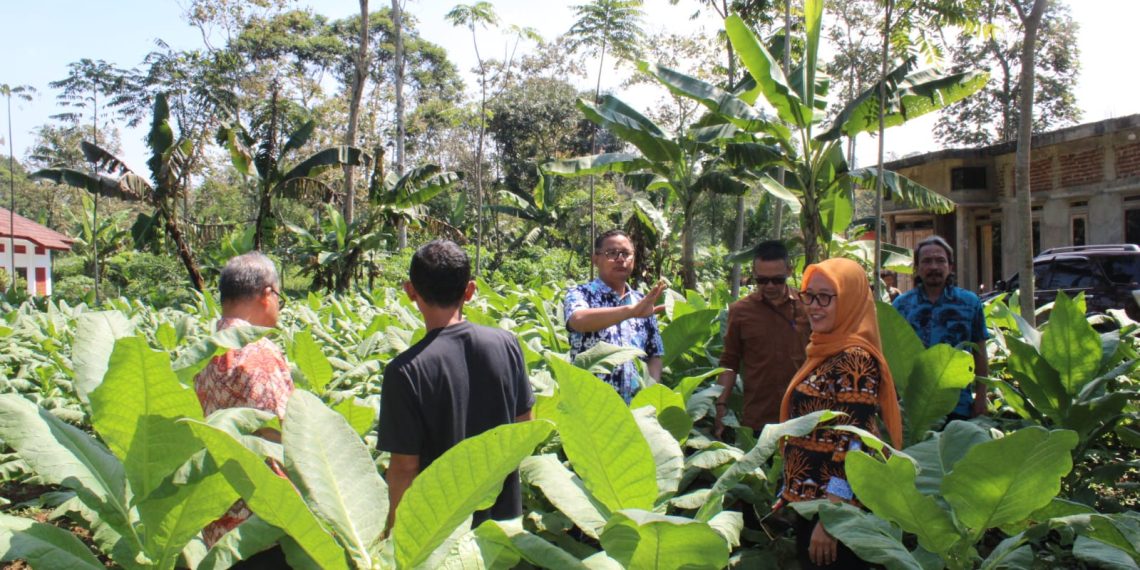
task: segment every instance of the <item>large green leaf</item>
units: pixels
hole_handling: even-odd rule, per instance
[[[847,453],[845,464],[845,472],[855,494],[861,503],[869,508],[875,515],[897,524],[905,531],[917,535],[920,544],[930,552],[945,553],[960,538],[950,514],[940,506],[933,497],[921,494],[915,486],[916,471],[913,462],[898,455],[893,455],[884,463],[862,452]]]
[[[641,171],[649,167],[649,162],[637,155],[628,153],[604,153],[596,155],[550,161],[545,163],[541,166],[542,172],[567,177],[574,177],[612,172],[621,173],[628,173]]]
[[[1034,407],[1055,421],[1062,422],[1067,414],[1071,401],[1057,373],[1034,347],[1008,334],[1005,339],[1009,353],[1007,358],[1006,369],[1018,382],[1019,387]]]
[[[504,479],[553,431],[553,425],[544,420],[503,425],[463,441],[446,452],[417,476],[399,503],[393,535],[397,562],[400,567],[410,568],[419,565],[476,510],[491,507],[501,489]]]
[[[109,451],[87,433],[66,423],[22,397],[14,394],[0,394],[0,438],[30,466],[43,484],[58,485],[75,491],[80,500],[113,529],[141,550],[137,536],[130,532],[129,498],[123,466]]]
[[[987,529],[1019,521],[1048,504],[1060,489],[1060,481],[1072,468],[1071,451],[1077,444],[1077,434],[1068,430],[1049,431],[1037,426],[1022,429],[1003,438],[973,446],[954,466],[953,470],[943,478],[942,495],[953,508],[958,519],[974,539],[981,536]]]
[[[696,516],[698,520],[708,521],[721,511],[724,497],[735,485],[748,475],[755,475],[763,477],[763,467],[778,447],[781,440],[786,437],[799,437],[811,432],[818,424],[829,421],[837,415],[832,411],[819,411],[778,424],[769,424],[764,427],[754,447],[724,472],[713,485],[708,501],[701,507]]]
[[[769,121],[752,107],[733,95],[709,83],[665,67],[643,61],[637,63],[638,69],[654,77],[671,92],[679,96],[696,100],[712,112],[723,117],[742,130],[756,132],[764,130]]]
[[[713,334],[719,325],[718,317],[720,312],[718,309],[704,309],[685,314],[674,319],[661,333],[664,352],[662,359],[662,366],[667,367],[693,348],[703,346]]]
[[[371,156],[360,149],[342,145],[323,149],[311,155],[285,173],[281,181],[281,185],[295,178],[309,177],[322,170],[331,166],[338,166],[347,165],[358,166],[371,164]]]
[[[487,520],[474,530],[481,547],[485,550],[488,543],[512,550],[521,558],[534,565],[541,568],[564,569],[583,569],[587,568],[580,560],[568,552],[546,540],[525,530],[519,518],[507,521]]]
[[[120,311],[96,311],[81,313],[76,319],[75,338],[72,347],[72,359],[75,371],[74,387],[77,395],[82,402],[87,403],[91,392],[103,381],[116,340],[133,334],[135,324]]]
[[[1084,385],[1095,377],[1100,364],[1103,352],[1100,336],[1092,327],[1085,316],[1084,304],[1080,299],[1073,301],[1063,292],[1059,291],[1041,339],[1041,355],[1057,373],[1063,387],[1070,398],[1075,397]]]
[[[520,477],[527,485],[539,488],[550,502],[588,536],[598,539],[608,517],[608,510],[590,496],[580,478],[562,464],[556,455],[545,454],[525,458],[520,465]]]
[[[202,409],[194,392],[180,383],[172,371],[167,353],[151,350],[142,336],[123,338],[115,342],[105,379],[91,394],[92,424],[111,450],[122,462],[136,500],[144,499],[169,475],[202,446],[185,425],[177,422],[180,418],[203,419]]]
[[[31,568],[45,568],[103,570],[105,567],[77,537],[66,529],[28,519],[0,513],[0,562],[13,562],[24,559]]]
[[[314,339],[310,329],[295,332],[289,356],[291,360],[304,375],[310,389],[318,393],[323,392],[333,376],[333,370],[330,362]]]
[[[722,568],[728,565],[729,547],[724,538],[704,522],[686,518],[662,515],[637,509],[629,509],[614,513],[601,536],[601,542],[607,554],[628,568],[678,569]]]
[[[728,17],[725,21],[726,32],[734,48],[765,98],[776,110],[778,116],[785,122],[802,128],[808,125],[812,116],[812,111],[799,96],[791,90],[782,70],[780,62],[772,56],[742,19],[735,14]]]
[[[936,432],[930,439],[906,448],[907,454],[918,463],[919,469],[915,483],[918,491],[926,495],[936,495],[941,493],[942,481],[946,474],[953,470],[955,464],[974,446],[991,440],[992,437],[988,431],[974,423],[962,421],[952,421],[940,432]]]
[[[388,513],[387,486],[378,472],[367,447],[356,432],[340,414],[328,408],[315,396],[303,390],[297,390],[290,397],[282,425],[285,467],[291,479],[306,497],[308,504],[333,532],[358,567],[370,568],[373,564],[373,552],[383,530]]]
[[[656,124],[617,98],[610,95],[603,95],[598,105],[583,99],[578,99],[577,106],[589,120],[607,129],[623,140],[637,147],[647,160],[659,163],[667,163],[679,160],[682,152],[677,143],[669,138]]]
[[[635,347],[615,345],[602,341],[575,356],[573,364],[594,374],[609,374],[615,368],[631,360],[644,357],[645,352]]]
[[[627,508],[651,509],[657,496],[656,469],[651,450],[641,433],[630,411],[613,387],[594,376],[555,357],[549,357],[547,361],[560,387],[557,424],[565,453],[593,496],[612,512]]]
[[[882,348],[897,390],[900,395],[905,394],[914,364],[919,354],[923,352],[924,346],[912,327],[891,304],[878,301],[876,305],[876,312],[881,338]]]
[[[796,194],[780,183],[766,174],[762,174],[757,179],[757,184],[761,190],[784,203],[794,214],[800,214],[802,207],[800,200]]]
[[[915,358],[913,368],[905,390],[901,392],[903,411],[907,419],[906,441],[910,443],[920,441],[933,422],[938,421],[952,411],[957,404],[961,390],[970,385],[974,378],[974,360],[970,354],[946,344],[938,344],[923,351]]]
[[[1137,562],[1123,550],[1084,536],[1078,536],[1074,543],[1072,552],[1077,559],[1097,567],[1115,570],[1134,570],[1138,568]]]
[[[149,193],[149,184],[139,177],[134,175],[126,175],[119,179],[101,174],[92,174],[88,172],[67,168],[46,168],[32,173],[29,177],[47,180],[85,190],[90,194],[136,202],[142,201]]]
[[[252,511],[265,521],[281,529],[288,535],[311,557],[325,568],[348,568],[348,563],[343,549],[321,524],[288,480],[280,477],[270,469],[262,459],[224,431],[204,423],[190,420],[188,424],[195,435],[203,441],[228,482],[242,497]]]
[[[884,198],[929,212],[943,214],[953,211],[954,203],[948,198],[900,174],[885,169],[883,177]],[[876,175],[878,171],[877,167],[872,166],[853,171],[849,174],[862,188],[874,188]]]
[[[656,474],[659,496],[670,497],[678,491],[680,485],[685,464],[684,455],[678,441],[659,422],[654,410],[648,407],[644,407],[633,410],[633,414],[638,426],[650,447],[656,466]]]
[[[818,506],[819,516],[829,533],[849,548],[864,561],[880,564],[890,570],[923,570],[923,567],[905,547],[898,535],[886,521],[850,505],[841,503],[835,504],[825,502]]]
[[[661,384],[655,384],[638,392],[631,401],[630,408],[635,409],[645,406],[653,406],[657,420],[677,441],[682,442],[688,437],[693,425],[693,421],[686,411],[684,395]]]
[[[364,437],[370,430],[377,420],[377,413],[375,409],[370,406],[360,403],[357,398],[350,397],[331,407],[343,417],[360,437]]]
[[[139,515],[145,529],[145,541],[148,552],[159,568],[173,568],[185,546],[209,523],[221,517],[239,497],[216,467],[211,459],[203,453],[202,460],[195,462],[190,473],[184,482],[176,484],[169,479],[138,505]]]
[[[943,108],[973,94],[984,87],[989,78],[988,73],[974,70],[946,75],[934,69],[914,71],[918,57],[912,56],[888,74],[886,79],[887,89],[884,124],[887,128],[899,125],[923,115]],[[875,131],[879,128],[880,93],[881,81],[873,84],[860,94],[836,115],[831,127],[825,132],[817,136],[817,140],[834,140],[842,136],[851,137],[861,133]]]

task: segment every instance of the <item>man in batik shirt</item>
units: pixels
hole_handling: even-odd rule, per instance
[[[595,241],[592,261],[598,270],[598,278],[589,283],[568,289],[564,303],[564,310],[571,348],[570,359],[603,341],[613,345],[634,347],[644,351],[648,374],[654,382],[659,381],[662,367],[663,346],[655,315],[664,306],[655,306],[656,302],[667,287],[667,283],[659,283],[645,296],[626,285],[634,266],[634,250],[630,238],[620,230],[610,230],[599,235]],[[633,361],[628,361],[601,378],[613,386],[627,403],[647,381],[641,378]]]
[[[289,367],[280,348],[266,337],[240,348],[215,357],[194,379],[195,391],[206,415],[225,408],[246,407],[272,412],[283,420],[288,399],[294,388]],[[218,331],[237,326],[275,327],[283,304],[278,275],[272,261],[261,253],[254,252],[232,258],[221,272],[219,285],[223,315],[216,326]],[[251,512],[243,501],[238,501],[222,518],[210,524],[202,533],[208,547],[250,517]],[[264,427],[255,434],[271,441],[280,442],[280,432]],[[280,550],[276,549],[257,555],[261,558],[280,556]],[[281,477],[285,476],[279,465],[270,459],[270,465]],[[273,564],[266,559],[267,568]]]

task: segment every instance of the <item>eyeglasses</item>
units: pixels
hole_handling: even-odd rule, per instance
[[[619,250],[611,249],[601,252],[605,258],[612,261],[615,260],[630,258],[634,257],[634,252],[626,250]]]
[[[812,293],[804,291],[798,293],[798,297],[805,305],[809,305],[815,303],[822,307],[826,307],[830,305],[833,299],[837,298],[837,294],[819,293]]]
[[[752,275],[752,281],[753,283],[760,286],[769,285],[785,284],[788,278],[786,275],[778,276],[762,276]]]
[[[286,304],[286,300],[282,293],[275,288],[269,287],[270,291],[277,297],[279,310],[284,308],[285,304]]]

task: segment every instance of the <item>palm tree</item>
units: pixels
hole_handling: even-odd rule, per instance
[[[498,25],[498,18],[490,2],[480,0],[470,5],[458,4],[444,16],[455,27],[465,26],[470,30],[476,57],[479,68],[481,93],[479,120],[479,132],[476,152],[475,173],[475,181],[477,202],[476,264],[476,276],[480,275],[484,227],[484,204],[482,167],[483,149],[486,127],[486,91],[487,83],[485,63],[480,54],[475,28]]]
[[[578,18],[566,35],[569,40],[568,47],[571,53],[585,51],[587,55],[598,55],[599,64],[593,104],[598,105],[605,58],[607,51],[622,59],[635,59],[645,35],[640,23],[642,0],[595,0],[588,4],[574,6]],[[595,212],[594,177],[589,177],[590,240],[591,248],[596,235]],[[591,134],[591,154],[597,154],[596,141],[596,128]]]
[[[7,84],[0,84],[0,92],[7,100],[8,141],[9,151],[10,205],[9,225],[10,231],[9,250],[14,259],[15,248],[14,243],[15,180],[14,161],[14,147],[11,117],[11,102],[13,97],[30,102],[35,91],[33,87],[27,85],[11,86]],[[9,276],[10,291],[14,291],[16,281],[14,273],[14,261],[13,263],[13,275]]]

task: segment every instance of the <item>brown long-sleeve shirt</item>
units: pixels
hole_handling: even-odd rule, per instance
[[[778,423],[781,400],[791,379],[805,360],[805,348],[810,338],[810,328],[804,306],[790,294],[777,305],[769,304],[758,290],[730,305],[727,330],[724,341],[724,350],[719,361],[720,366],[737,372],[743,379],[744,399],[742,423],[754,429],[762,429],[767,423]]]

